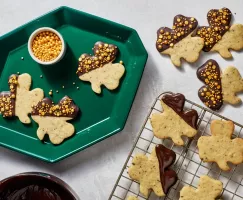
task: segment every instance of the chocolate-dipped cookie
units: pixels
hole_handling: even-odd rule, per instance
[[[205,105],[213,110],[219,110],[223,104],[223,99],[222,90],[220,70],[218,63],[214,60],[210,59],[201,66],[197,71],[197,76],[202,82],[206,84],[206,85],[201,87],[198,92],[198,95],[201,100]]]
[[[197,36],[203,38],[204,40],[204,45],[203,50],[206,52],[212,51],[216,51],[220,53],[221,56],[225,58],[229,58],[233,56],[232,55],[229,51],[229,49],[237,50],[241,50],[243,47],[243,25],[239,24],[230,25],[231,21],[232,15],[231,11],[227,8],[223,8],[221,9],[211,9],[207,14],[207,18],[209,25],[210,26],[204,26],[198,27],[196,31],[193,34],[193,36]]]
[[[156,146],[151,155],[148,157],[142,154],[135,155],[132,161],[132,165],[129,167],[128,172],[129,176],[134,180],[138,181],[140,184],[140,192],[147,197],[151,188],[154,191],[156,195],[161,197],[166,195],[171,187],[176,183],[177,179],[177,175],[175,171],[169,168],[174,164],[176,158],[176,154],[171,150],[167,148],[160,144]]]
[[[122,77],[125,71],[124,67],[121,63],[117,63],[113,64],[112,62],[115,60],[118,53],[118,47],[114,45],[101,42],[96,42],[93,49],[94,55],[95,56],[91,56],[87,54],[86,53],[81,55],[79,59],[79,64],[77,72],[76,72],[80,79],[80,80],[87,81],[91,82],[91,86],[93,91],[97,93],[101,93],[101,85],[102,85],[106,86],[109,90],[113,90],[117,88],[118,87],[120,78]]]
[[[213,110],[219,110],[222,106],[224,102],[235,105],[236,104],[241,103],[241,99],[235,95],[243,90],[243,80],[237,68],[230,66],[225,69],[222,74],[220,68],[218,64],[215,60],[211,59],[206,61],[202,66],[198,68],[197,72],[197,76],[205,85],[201,87],[198,91],[198,95],[201,100],[205,105]]]
[[[178,15],[174,17],[174,20],[172,29],[171,29],[167,27],[161,27],[157,32],[157,36],[156,47],[158,51],[162,54],[166,54],[171,56],[172,63],[177,67],[181,66],[181,58],[183,58],[188,62],[194,62],[198,59],[199,55],[199,52],[202,50],[203,46],[203,39],[195,38],[191,37],[191,35],[196,28],[198,24],[197,20],[193,17],[187,17],[182,15]]]
[[[18,82],[18,75],[17,75],[14,74],[10,76],[8,82],[10,90],[11,91],[5,91],[0,93],[0,115],[1,113],[3,117],[11,117],[15,115],[15,111],[16,97],[16,93]]]
[[[161,102],[163,109],[163,113],[156,113],[152,114],[151,121],[151,123],[154,135],[158,138],[164,139],[167,138],[171,138],[176,145],[184,145],[184,142],[181,137],[184,135],[188,137],[193,137],[195,136],[197,132],[197,128],[198,114],[196,110],[192,109],[184,111],[185,97],[184,95],[178,93],[176,94],[166,94],[162,96]]]
[[[24,74],[18,75],[14,74],[9,77],[9,78],[8,82],[10,90],[10,91],[1,92],[0,95],[0,113],[4,117],[10,117],[17,116],[21,122],[27,124],[31,123],[31,121],[28,115],[31,111],[31,107],[32,105],[37,103],[44,97],[44,93],[42,89],[38,88],[29,91],[31,86],[31,76],[28,74]]]
[[[59,144],[63,142],[63,140],[73,135],[75,130],[73,125],[67,122],[68,121],[75,118],[77,115],[79,111],[79,109],[75,104],[72,99],[67,96],[66,96],[61,99],[57,105],[54,104],[51,99],[47,98],[45,98],[39,102],[36,106],[33,106],[31,115],[33,120],[39,124],[39,127],[37,131],[37,135],[40,140],[44,139],[45,134],[48,134],[51,142],[54,144]]]

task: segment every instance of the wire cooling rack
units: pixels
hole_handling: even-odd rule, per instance
[[[146,118],[138,137],[125,163],[116,183],[108,200],[126,200],[128,196],[134,196],[141,200],[178,200],[180,191],[184,186],[188,185],[195,188],[198,186],[200,176],[207,175],[222,182],[223,182],[223,191],[219,199],[230,200],[243,200],[243,164],[237,166],[231,165],[231,170],[227,172],[221,171],[215,163],[204,163],[200,160],[197,147],[197,141],[200,136],[207,135],[211,135],[210,128],[211,121],[216,119],[221,120],[230,120],[215,112],[196,104],[190,100],[186,100],[184,109],[196,109],[199,115],[198,126],[198,133],[193,139],[184,138],[185,144],[183,147],[175,146],[173,142],[168,139],[162,140],[154,137],[150,121],[151,114],[160,112],[161,114],[162,110],[160,99],[166,93],[162,93],[154,102],[149,113]],[[130,179],[127,170],[130,165],[135,154],[141,153],[149,155],[157,144],[162,144],[168,148],[172,149],[176,154],[176,161],[172,167],[178,173],[178,182],[171,188],[166,197],[160,198],[155,196],[155,195],[152,191],[146,199],[139,191],[139,183]],[[234,121],[235,127],[233,137],[239,137],[243,138],[243,126],[235,122]]]

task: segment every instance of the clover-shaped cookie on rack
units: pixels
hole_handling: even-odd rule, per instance
[[[163,109],[163,113],[156,113],[152,114],[151,119],[151,123],[154,135],[158,138],[164,139],[167,138],[171,138],[176,145],[184,145],[184,141],[182,140],[181,136],[194,137],[197,132],[197,128],[198,114],[196,110],[192,109],[184,111],[185,97],[184,95],[178,93],[176,94],[164,94],[162,97],[161,102]]]
[[[213,110],[219,110],[223,104],[225,102],[233,105],[241,103],[241,99],[235,95],[243,90],[243,80],[237,68],[230,66],[225,69],[222,74],[220,68],[218,64],[215,60],[209,59],[211,60],[206,61],[202,66],[198,68],[197,73],[197,78],[206,84],[200,88],[198,92],[198,96],[205,105]]]
[[[172,29],[171,29],[167,27],[161,27],[157,32],[157,38],[156,45],[157,49],[161,54],[165,54],[170,55],[172,63],[176,66],[179,67],[181,66],[181,58],[184,58],[186,61],[191,63],[196,61],[198,59],[200,51],[202,50],[204,44],[204,40],[202,38],[198,38],[192,37],[191,36],[193,32],[196,28],[198,24],[197,20],[195,18],[191,17],[186,17],[182,15],[178,15],[174,17],[174,20]]]
[[[38,88],[34,89],[30,91],[31,83],[31,77],[30,75],[25,73],[25,74],[18,75],[14,74],[10,76],[8,82],[10,89],[10,91],[1,92],[0,95],[0,112],[3,116],[4,117],[10,117],[17,116],[21,122],[27,124],[31,123],[31,121],[28,115],[29,114],[31,113],[32,105],[36,104],[44,97],[44,93],[42,89]]]
[[[229,58],[233,57],[229,50],[230,49],[238,51],[242,49],[243,49],[243,25],[241,24],[233,24],[231,27],[230,24],[232,15],[231,11],[227,8],[224,8],[220,9],[213,9],[208,12],[207,17],[209,25],[210,26],[204,26],[198,27],[196,31],[194,32],[193,36],[198,36],[204,39],[204,46],[203,50],[206,52],[213,51],[219,52],[220,55],[224,58]]]
[[[63,142],[63,140],[73,135],[75,130],[73,125],[67,122],[68,121],[74,119],[77,115],[79,111],[79,109],[74,103],[72,99],[67,96],[66,96],[61,99],[57,105],[54,104],[51,99],[47,98],[45,98],[39,102],[36,106],[33,106],[32,112],[31,114],[34,121],[39,124],[39,127],[37,131],[37,135],[40,140],[44,139],[45,134],[48,134],[51,142],[54,144],[59,144]]]
[[[216,162],[221,169],[226,171],[231,169],[227,163],[230,162],[234,164],[239,164],[243,162],[243,140],[242,138],[238,138],[232,139],[232,135],[234,132],[234,123],[231,121],[229,121],[213,120],[210,127],[212,136],[201,136],[198,141],[198,143],[199,155],[203,162]]]
[[[151,188],[156,195],[161,197],[166,195],[170,188],[176,183],[177,179],[177,175],[175,171],[169,168],[174,164],[176,158],[176,154],[171,150],[167,148],[162,145],[157,145],[148,158],[146,155],[140,154],[135,155],[132,161],[132,163],[128,170],[129,176],[134,180],[138,181],[140,184],[140,191],[143,195],[147,197]]]
[[[138,198],[134,196],[130,196],[126,199],[129,200],[138,200]]]
[[[180,199],[178,200],[216,200],[218,196],[222,193],[223,189],[223,184],[221,181],[217,180],[214,179],[208,176],[204,175],[205,176],[201,176],[199,181],[198,188],[196,189],[192,187],[188,186],[184,186],[180,192]]]
[[[91,56],[87,54],[82,54],[79,59],[79,64],[77,72],[76,72],[79,77],[79,79],[83,81],[87,81],[91,82],[91,86],[93,91],[97,93],[101,93],[101,85],[103,85],[110,90],[114,90],[115,89],[119,86],[119,82],[125,71],[125,67],[120,63],[117,63],[113,64],[112,62],[115,60],[118,53],[118,47],[114,45],[101,42],[96,42],[93,49],[94,55],[95,56]]]

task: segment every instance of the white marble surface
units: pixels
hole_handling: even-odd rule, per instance
[[[172,65],[169,58],[161,57],[155,48],[156,32],[160,26],[172,26],[173,17],[177,14],[196,17],[201,25],[207,25],[206,14],[209,9],[214,8],[229,7],[234,15],[236,22],[243,23],[243,0],[237,0],[232,1],[226,0],[206,0],[202,1],[192,0],[183,1],[173,0],[71,0],[0,0],[0,35],[4,34],[36,17],[62,5],[65,5],[91,13],[126,25],[135,28],[138,32],[149,54],[147,65],[135,100],[125,128],[122,132],[71,157],[57,164],[48,164],[24,155],[2,148],[0,148],[0,179],[10,176],[17,173],[28,171],[40,171],[50,173],[58,176],[68,183],[77,192],[81,199],[86,200],[107,200],[110,193],[136,136],[155,97],[160,93],[164,91],[171,91],[184,93],[187,98],[201,104],[197,94],[197,89],[203,84],[196,78],[196,70],[198,66],[210,58],[216,59],[223,68],[230,65],[236,66],[243,75],[242,53],[233,53],[234,60],[226,61],[216,54],[203,54],[198,62],[192,65],[184,64],[182,69],[179,70]],[[243,106],[235,107],[228,105],[222,109],[220,113],[240,123],[243,123]]]

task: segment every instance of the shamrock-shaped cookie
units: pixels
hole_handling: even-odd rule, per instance
[[[25,74],[18,75],[14,74],[9,77],[9,81],[8,82],[10,89],[10,91],[6,92],[1,92],[0,95],[0,112],[3,116],[4,117],[10,117],[17,116],[21,122],[27,124],[31,123],[31,121],[28,115],[29,114],[31,113],[31,109],[32,105],[36,104],[44,97],[44,93],[42,89],[38,88],[34,89],[30,91],[31,81],[31,77],[30,75],[25,73]]]
[[[196,189],[192,187],[188,186],[184,186],[180,192],[180,199],[178,200],[216,200],[217,198],[221,193],[223,189],[223,185],[221,181],[215,180],[205,175],[203,176],[201,176],[199,181],[198,188]]]
[[[128,172],[129,176],[134,180],[138,181],[140,184],[140,191],[143,195],[147,197],[151,188],[157,196],[164,196],[169,190],[177,181],[177,177],[176,172],[168,168],[175,162],[176,158],[176,154],[172,150],[168,149],[162,145],[157,145],[150,156],[148,157],[142,154],[139,154],[134,157],[132,161],[132,165],[129,167]]]
[[[75,118],[79,112],[79,108],[75,105],[72,99],[71,99],[67,96],[66,96],[61,99],[57,105],[54,104],[49,98],[45,98],[39,102],[36,106],[34,106],[31,115],[32,113],[32,119],[39,124],[39,127],[37,131],[37,135],[40,140],[43,140],[45,134],[48,134],[51,142],[54,144],[59,144],[63,142],[63,140],[73,135],[75,130],[73,125],[67,122],[68,121]]]
[[[220,68],[218,64],[215,60],[210,59],[203,64],[197,71],[197,75],[200,80],[206,84],[199,89],[198,94],[199,97],[204,104],[213,110],[219,110],[224,102],[235,105],[241,103],[241,99],[235,95],[243,90],[243,80],[239,72],[235,67],[231,66],[227,67],[223,72],[221,76]]]
[[[181,66],[181,58],[184,58],[186,61],[191,63],[196,61],[198,59],[200,51],[202,50],[204,43],[203,39],[199,38],[191,37],[191,36],[193,32],[196,28],[198,24],[197,20],[195,18],[191,17],[186,17],[182,15],[178,15],[174,17],[174,20],[172,29],[165,27],[160,28],[157,32],[157,38],[156,45],[157,49],[161,54],[165,54],[170,55],[172,63],[176,66],[179,67]]]
[[[222,87],[223,95],[223,101],[227,103],[232,104],[234,105],[242,102],[240,98],[236,96],[236,94],[243,91],[243,80],[237,68],[236,68],[232,66],[228,66],[223,72],[221,78]]]
[[[91,56],[87,54],[82,54],[79,59],[79,66],[77,72],[76,72],[79,77],[79,79],[83,81],[87,81],[91,82],[91,86],[93,91],[97,93],[101,93],[101,85],[102,85],[106,86],[109,90],[113,90],[117,88],[119,86],[119,82],[125,71],[124,67],[121,63],[117,63],[113,64],[112,62],[115,60],[118,53],[118,48],[114,45],[101,42],[97,42],[94,46],[93,51],[95,56]]]
[[[184,145],[184,142],[181,137],[184,135],[188,137],[192,137],[196,135],[197,131],[197,127],[198,115],[197,111],[192,109],[185,111],[183,110],[185,102],[185,96],[181,94],[177,93],[178,94],[166,94],[162,96],[161,102],[163,109],[163,113],[154,113],[151,118],[151,123],[154,135],[159,138],[163,139],[167,138],[171,138],[176,145]]]
[[[216,162],[221,169],[227,171],[225,170],[230,170],[230,168],[226,162],[230,162],[234,164],[239,164],[243,162],[243,139],[239,138],[231,139],[232,135],[234,131],[234,124],[232,121],[228,121],[214,120],[211,124],[211,130],[212,136],[203,136],[199,138],[198,143],[199,155],[203,162]]]
[[[241,24],[235,24],[230,27],[231,18],[232,14],[230,10],[227,8],[223,8],[221,9],[213,9],[208,12],[207,17],[209,25],[210,26],[206,26],[198,27],[198,28],[193,35],[194,36],[198,36],[204,39],[204,46],[203,50],[207,52],[212,51],[217,51],[224,58],[231,58],[232,54],[230,53],[229,49],[232,49],[238,51],[242,49],[243,47],[243,25]]]
[[[129,200],[138,200],[138,198],[134,196],[130,196],[126,199]]]

